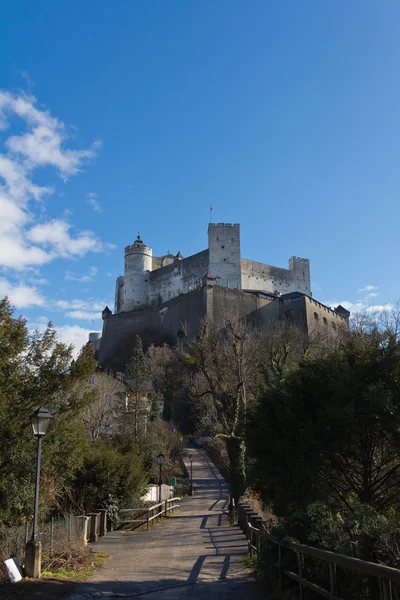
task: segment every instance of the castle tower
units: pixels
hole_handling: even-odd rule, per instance
[[[209,266],[208,269],[210,275],[216,278],[216,284],[220,286],[238,289],[241,289],[241,270],[240,247],[240,224],[210,223],[208,229]]]
[[[309,259],[297,257],[292,256],[289,260],[289,270],[293,273],[293,277],[294,291],[300,291],[306,294],[311,296],[310,265]]]
[[[125,266],[123,287],[121,291],[123,296],[122,301],[119,297],[119,304],[121,312],[124,312],[147,306],[148,300],[148,287],[149,273],[152,269],[152,247],[144,245],[139,233],[137,238],[133,244],[125,248]]]

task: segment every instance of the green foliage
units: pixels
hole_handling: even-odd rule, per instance
[[[232,435],[226,438],[226,443],[230,467],[230,484],[232,493],[237,503],[246,489],[246,448],[243,438]]]
[[[103,505],[110,496],[114,497],[122,507],[129,507],[136,506],[145,490],[147,479],[138,447],[134,444],[119,444],[116,440],[92,442],[84,459],[82,467],[77,475],[77,483],[80,503],[87,510],[94,510]]]
[[[153,396],[151,400],[150,417],[150,421],[154,421],[160,418],[160,410],[158,400],[156,396]]]
[[[272,502],[277,515],[288,515],[315,502],[322,502],[350,512],[355,504],[368,504],[380,512],[394,507],[400,510],[400,497],[397,491],[400,484],[400,368],[400,345],[390,333],[375,331],[368,335],[350,334],[339,348],[322,356],[307,356],[286,374],[277,385],[267,386],[249,420],[248,429],[249,452],[253,462],[256,485],[267,502]]]
[[[84,347],[76,361],[72,364],[72,347],[57,342],[55,331],[50,324],[43,334],[28,332],[24,318],[14,318],[14,311],[6,297],[0,304],[0,469],[2,476],[0,480],[0,523],[21,521],[32,514],[36,440],[32,434],[30,415],[36,406],[44,406],[55,411],[55,417],[43,442],[43,464],[42,468],[43,488],[43,509],[58,498],[70,483],[75,469],[80,463],[85,440],[79,425],[79,412],[90,402],[91,393],[81,393],[80,382],[94,371],[96,364],[90,346]],[[47,489],[45,484],[56,480],[56,484]]]

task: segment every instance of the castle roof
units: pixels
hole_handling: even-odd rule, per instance
[[[334,308],[335,312],[341,315],[345,316],[345,317],[350,315],[350,311],[349,311],[342,306],[343,305],[338,305],[335,309]]]
[[[144,245],[142,240],[140,236],[140,232],[138,232],[137,238],[134,243],[136,245],[142,245],[142,246]]]

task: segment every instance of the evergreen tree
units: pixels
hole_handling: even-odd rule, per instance
[[[6,297],[0,304],[0,524],[26,518],[32,512],[35,466],[35,449],[36,441],[32,433],[30,415],[36,407],[41,406],[54,410],[55,415],[43,444],[42,469],[42,502],[49,504],[62,494],[73,478],[76,469],[81,464],[83,451],[86,440],[79,416],[84,407],[91,401],[91,391],[82,392],[80,383],[94,371],[96,364],[90,345],[84,347],[76,361],[72,362],[72,347],[58,342],[55,331],[50,323],[44,333],[30,333],[23,318],[16,318],[9,302]]]
[[[132,357],[125,370],[125,381],[127,389],[128,401],[126,420],[125,434],[132,435],[134,439],[138,439],[140,422],[146,420],[148,411],[147,402],[147,395],[149,387],[149,368],[144,354],[142,341],[139,335],[135,335]]]

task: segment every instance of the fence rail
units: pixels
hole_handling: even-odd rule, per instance
[[[152,521],[164,516],[166,517],[173,511],[178,509],[180,505],[180,497],[176,497],[166,500],[147,508],[120,509],[120,524],[137,524],[137,527],[146,524],[148,531]],[[123,518],[125,514],[129,517],[133,512],[133,516],[139,516],[139,518]]]
[[[263,528],[263,520],[246,505],[239,503],[238,508],[239,512],[238,519],[239,525],[245,533],[248,541],[250,555],[256,554],[259,559],[263,548],[268,543],[276,546],[277,554],[277,560],[273,566],[277,568],[279,581],[279,590],[281,597],[283,593],[284,576],[299,583],[299,598],[303,600],[305,587],[318,595],[329,600],[343,600],[343,598],[337,595],[337,581],[336,566],[341,567],[349,571],[360,573],[365,576],[372,577],[379,581],[380,596],[381,600],[394,600],[398,596],[392,584],[400,585],[400,570],[340,554],[293,542],[280,540],[269,534]],[[304,577],[304,556],[313,558],[326,564],[329,569],[329,590]],[[284,568],[283,555],[283,549],[289,550],[297,555],[297,572]]]

